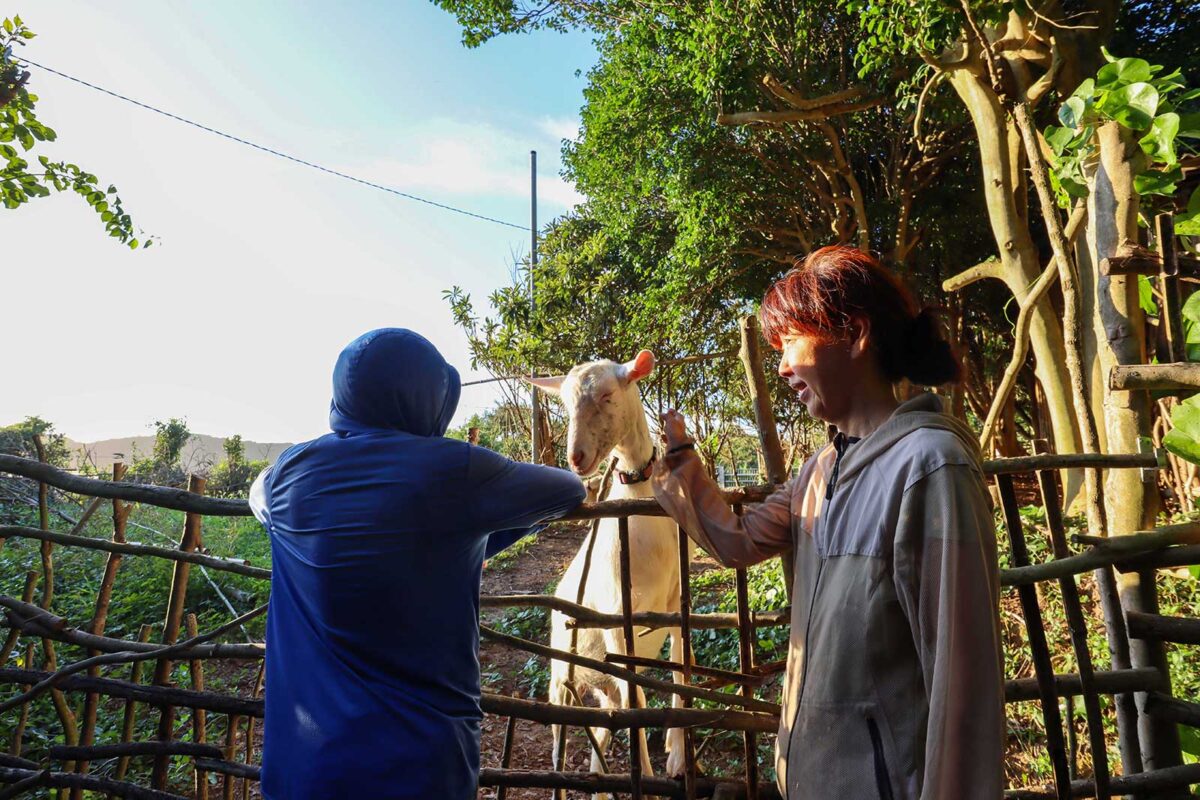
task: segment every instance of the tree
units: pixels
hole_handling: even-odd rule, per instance
[[[56,432],[54,424],[36,416],[29,416],[19,423],[0,428],[0,453],[32,459],[37,459],[37,451],[33,441],[35,436],[41,436],[47,464],[60,468],[65,468],[69,465],[71,455],[64,435]]]
[[[224,460],[211,469],[207,477],[207,492],[212,495],[222,497],[244,497],[248,495],[251,484],[258,474],[268,466],[268,462],[264,460],[246,461],[242,435],[234,435],[224,440],[222,445],[225,456]]]
[[[738,317],[752,311],[767,287],[801,255],[827,243],[849,241],[876,251],[929,292],[948,257],[978,251],[979,213],[948,187],[963,187],[973,167],[956,132],[966,121],[931,109],[920,136],[911,135],[916,97],[903,64],[890,75],[852,85],[855,20],[832,2],[573,2],[539,5],[483,0],[441,0],[463,22],[465,43],[475,46],[495,34],[539,28],[585,27],[596,33],[600,59],[589,75],[580,140],[563,148],[566,173],[589,199],[575,215],[547,229],[537,276],[537,311],[532,313],[521,280],[491,298],[498,312],[477,330],[501,375],[537,368],[557,369],[591,357],[627,357],[645,345],[664,358],[736,348]],[[712,362],[677,371],[653,391],[669,388],[665,399],[722,429],[720,420],[749,419],[728,413],[744,394],[739,372]],[[778,397],[781,426],[801,418],[791,397]],[[922,64],[915,56],[904,56],[911,70]],[[494,358],[497,346],[508,349],[508,359]],[[552,363],[570,353],[569,364]]]
[[[56,141],[57,134],[37,118],[35,107],[38,97],[28,91],[30,73],[22,68],[19,57],[13,55],[13,46],[23,46],[35,36],[18,16],[2,20],[0,31],[0,200],[7,209],[15,209],[35,199],[49,196],[53,192],[71,191],[83,198],[99,216],[108,234],[131,248],[150,247],[154,237],[137,238],[131,216],[124,211],[122,201],[115,186],[102,190],[98,178],[73,163],[50,160],[46,155],[37,155],[39,170],[31,167],[25,156],[40,143]],[[13,141],[21,147],[19,152]]]

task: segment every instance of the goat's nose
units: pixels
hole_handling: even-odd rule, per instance
[[[580,450],[572,451],[571,459],[572,466],[579,467],[583,466],[585,456],[584,452]]]

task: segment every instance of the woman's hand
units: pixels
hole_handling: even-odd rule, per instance
[[[687,435],[684,416],[674,409],[670,409],[665,413],[660,415],[660,420],[663,432],[663,440],[668,451],[672,450],[680,446],[692,443],[691,438]]]

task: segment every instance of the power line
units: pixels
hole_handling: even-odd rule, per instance
[[[526,226],[512,223],[434,201],[360,178],[284,153],[164,110],[30,60],[18,56],[19,61],[113,97],[202,130],[278,157],[360,184],[411,200],[484,221],[526,231]]]

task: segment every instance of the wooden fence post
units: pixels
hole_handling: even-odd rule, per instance
[[[680,609],[680,624],[682,680],[685,686],[691,685],[692,669],[692,650],[690,616],[691,612],[690,567],[689,536],[682,526],[677,526],[677,538],[679,553]],[[685,745],[685,800],[696,800],[696,764],[693,729],[689,727],[684,729]],[[692,707],[691,697],[683,696],[681,700],[684,708]]]
[[[628,517],[622,517],[618,519],[619,528],[621,593],[624,635],[627,656],[636,655],[632,618],[632,597]],[[637,727],[630,727],[629,732],[630,774],[632,782],[632,796],[634,800],[640,800],[643,796],[641,781],[642,776],[641,757],[641,729]],[[629,707],[635,709],[640,707],[639,696],[640,689],[631,679],[628,683]]]
[[[206,724],[207,718],[206,711],[201,708],[192,708],[193,742],[197,744],[205,744],[207,740],[206,733]],[[189,671],[191,687],[194,691],[204,692],[203,660],[192,658],[189,662]],[[196,765],[194,776],[194,792],[196,800],[209,800],[207,775],[200,767]],[[197,619],[195,613],[187,613],[186,618],[187,633],[189,638],[195,638],[199,633]]]
[[[1018,588],[1036,675],[1049,753],[1053,769],[1058,800],[1068,800],[1072,795],[1067,755],[1061,716],[1054,684],[1054,675],[1035,585],[1023,585]],[[1002,509],[1011,547],[1011,559],[1015,566],[1028,566],[1029,559],[1012,479],[1010,475],[997,475],[995,480],[1000,496]]]
[[[736,589],[739,643],[739,671],[744,674],[752,673],[755,665],[754,649],[755,631],[751,621],[748,593],[748,581],[747,570],[743,567],[736,570]],[[743,738],[745,765],[746,800],[758,800],[757,734],[745,730]],[[740,690],[743,697],[752,697],[755,691],[750,684],[742,684]],[[733,510],[740,516],[742,512],[742,505],[736,505]]]
[[[741,346],[739,356],[746,373],[749,396],[754,410],[760,443],[769,482],[775,486],[786,481],[788,466],[785,462],[772,408],[759,343],[761,339],[757,316],[749,315],[739,320]],[[792,598],[794,579],[793,552],[789,550],[779,555],[789,602]]]
[[[110,552],[97,596],[94,613],[89,629],[93,635],[102,635],[105,629],[113,585],[122,559],[122,554]],[[91,691],[85,697],[81,716],[83,720],[79,744],[86,747],[93,745],[99,700],[99,694]],[[124,543],[127,520],[133,506],[118,499],[112,499],[113,542]],[[112,481],[121,481],[127,472],[127,466],[120,461],[112,465]],[[88,760],[79,760],[75,772],[87,775],[90,766]],[[77,786],[71,789],[71,800],[83,800],[83,787]],[[99,665],[88,669],[89,677],[100,677]],[[98,650],[88,649],[88,658],[100,655]]]
[[[131,698],[126,701],[123,717],[121,743],[127,743],[132,742],[136,726],[138,711],[137,701]],[[131,683],[136,684],[140,682],[145,662],[139,661],[132,664],[129,679]],[[116,773],[116,780],[123,781],[129,766],[130,756],[123,756],[119,758]],[[153,631],[153,625],[144,624],[139,627],[138,641],[142,643],[148,642]]]
[[[190,565],[188,562],[176,562],[171,583],[162,641],[167,645],[176,643],[183,622]],[[202,516],[188,511],[185,517],[184,529],[179,549],[186,552],[192,552],[200,548]],[[167,705],[161,708],[157,739],[164,741],[172,740],[175,715],[175,706]],[[166,788],[170,755],[155,756],[152,780],[153,789],[161,790]],[[169,657],[157,661],[153,684],[163,686],[169,686],[173,664]],[[196,494],[203,494],[206,482],[202,477],[190,475],[187,490]]]
[[[1097,800],[1110,800],[1110,772],[1099,697],[1094,687],[1094,668],[1088,646],[1086,620],[1083,613],[1078,587],[1072,575],[1059,580],[1065,614],[1078,667],[1088,726],[1089,740],[1092,751],[1093,769]],[[1036,474],[1042,498],[1053,551],[1055,558],[1064,558],[1070,555],[1067,543],[1055,473],[1044,469]],[[1069,736],[1072,742],[1069,778],[1073,779],[1075,770],[1074,723],[1071,698],[1067,698],[1068,717],[1066,721]],[[1049,448],[1045,439],[1034,442],[1035,452],[1043,453]]]
[[[68,745],[78,744],[78,731],[75,717],[69,706],[65,695],[61,690],[53,689],[51,693],[51,699],[63,729],[64,742]],[[49,611],[54,595],[53,543],[43,540],[41,551],[43,591],[41,605],[42,610]],[[38,494],[39,525],[42,531],[49,531],[48,484],[43,481],[38,481]],[[51,672],[58,670],[54,643],[50,638],[42,638],[43,668]],[[47,464],[44,444],[40,435],[34,434],[33,439],[38,461]],[[61,799],[67,796],[66,789],[60,788],[56,794]],[[75,767],[71,761],[64,764],[64,771],[70,771]]]

